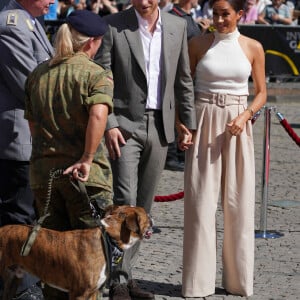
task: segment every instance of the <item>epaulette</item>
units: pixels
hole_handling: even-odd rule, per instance
[[[30,19],[26,19],[26,23],[29,28],[30,31],[34,31],[34,28],[31,20]]]
[[[18,14],[14,12],[10,12],[12,13],[8,13],[7,18],[6,26],[7,25],[9,25],[16,26],[18,21]]]
[[[6,25],[12,26],[16,26],[18,25],[18,21],[19,15],[17,12],[9,12],[7,16],[7,20]],[[30,19],[26,19],[26,23],[30,31],[34,31],[34,27],[31,20]]]

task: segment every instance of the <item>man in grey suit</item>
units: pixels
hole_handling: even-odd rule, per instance
[[[0,227],[9,224],[31,224],[35,217],[33,206],[33,196],[29,184],[29,163],[31,152],[31,138],[28,123],[24,118],[24,87],[27,76],[38,64],[50,58],[53,50],[41,25],[36,18],[47,13],[50,5],[55,0],[10,0],[0,14],[0,126],[1,130],[0,149]],[[28,300],[33,299],[43,299],[40,289],[35,285],[38,279],[27,274],[19,286],[16,299]]]
[[[190,74],[189,62],[187,48],[187,39],[186,22],[180,18],[158,11],[158,0],[132,0],[133,8],[105,17],[111,28],[103,38],[102,45],[95,59],[102,67],[112,69],[114,80],[114,112],[109,116],[105,138],[112,165],[114,190],[114,203],[118,205],[130,204],[143,207],[150,213],[157,186],[164,166],[169,142],[174,140],[175,115],[181,149],[187,149],[191,143],[192,136],[191,132],[195,127],[193,84]],[[128,274],[129,280],[127,284],[119,284],[118,277],[110,289],[110,300],[147,299],[155,299],[152,293],[142,291],[132,279],[131,268],[137,256],[139,245],[125,252],[122,264],[122,271]]]

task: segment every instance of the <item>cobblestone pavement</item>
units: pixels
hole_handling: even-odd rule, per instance
[[[300,197],[299,193],[300,165],[300,148],[289,136],[277,119],[274,111],[271,115],[270,162],[270,170],[269,183],[267,187],[268,194],[267,219],[267,233],[277,232],[283,234],[283,237],[271,239],[256,238],[255,261],[254,296],[249,299],[258,300],[293,300],[300,299]],[[156,300],[175,300],[182,299],[181,291],[182,253],[183,227],[183,199],[167,202],[155,202],[152,211],[155,224],[161,232],[153,234],[152,238],[143,243],[140,257],[134,269],[134,277],[138,279],[142,287],[156,294]],[[264,122],[263,113],[254,124],[254,131],[256,162],[256,230],[260,231],[264,229],[261,225],[262,197]],[[298,102],[283,103],[284,101],[268,103],[267,107],[273,107],[284,116],[296,133],[300,136],[300,98]],[[219,207],[217,214],[218,261],[217,267],[216,294],[205,299],[214,300],[229,299],[242,299],[242,297],[225,295],[221,285],[221,253],[223,229],[222,224],[222,213]],[[158,190],[157,195],[167,195],[177,193],[183,190],[183,173],[164,170]]]

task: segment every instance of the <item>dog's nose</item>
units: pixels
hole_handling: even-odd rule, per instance
[[[146,239],[150,239],[151,235],[152,237],[153,231],[150,229],[146,231],[144,235],[145,240]]]

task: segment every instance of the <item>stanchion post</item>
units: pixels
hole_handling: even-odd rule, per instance
[[[283,234],[275,231],[267,231],[267,215],[268,193],[269,176],[270,166],[270,139],[271,117],[271,112],[275,107],[264,107],[264,114],[265,118],[264,129],[264,138],[263,151],[264,149],[263,158],[263,162],[262,185],[262,197],[261,201],[260,222],[260,229],[255,232],[255,238],[264,238],[266,239],[271,238],[278,238],[284,235]]]

